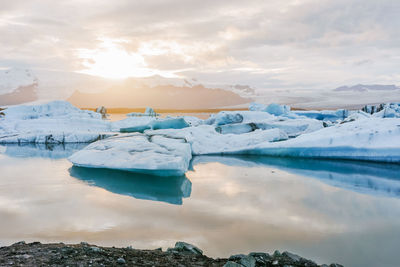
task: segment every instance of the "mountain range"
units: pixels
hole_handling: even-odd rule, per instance
[[[102,106],[113,108],[142,108],[148,106],[161,109],[202,109],[246,107],[248,103],[254,101],[266,104],[273,102],[285,104],[304,109],[357,108],[367,104],[375,104],[400,101],[400,87],[395,85],[371,84],[373,85],[358,84],[351,86],[343,86],[332,89],[310,89],[254,88],[248,85],[232,84],[208,84],[195,79],[165,78],[157,75],[143,78],[130,78],[123,80],[112,80],[80,73],[42,70],[16,69],[0,70],[0,105],[4,106],[39,101],[45,101],[58,99],[67,100],[78,107],[91,108]]]

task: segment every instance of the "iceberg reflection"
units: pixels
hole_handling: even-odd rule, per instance
[[[329,160],[306,159],[268,157],[244,156],[235,157],[219,156],[198,156],[193,159],[192,165],[203,164],[213,162],[218,162],[222,164],[230,166],[251,167],[261,167],[263,166],[277,168],[298,175],[315,178],[327,184],[361,193],[373,195],[379,195],[395,197],[400,197],[400,165],[392,164],[351,161]]]
[[[133,197],[139,199],[159,201],[177,205],[182,205],[182,198],[190,197],[192,183],[185,176],[175,177],[161,177],[122,171],[107,169],[97,169],[72,166],[69,170],[71,176],[84,181],[92,185],[103,188],[108,191],[119,194]]]
[[[26,158],[42,158],[59,159],[66,158],[72,155],[72,154],[88,145],[87,143],[82,143],[60,144],[41,144],[25,143],[23,144],[14,144],[0,145],[0,153],[4,154],[11,157]]]

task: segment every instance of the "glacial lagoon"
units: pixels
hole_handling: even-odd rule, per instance
[[[225,257],[238,252],[288,250],[321,263],[336,262],[349,266],[396,266],[398,259],[398,249],[400,245],[400,165],[349,161],[315,160],[263,157],[202,156],[193,158],[190,171],[181,177],[156,177],[111,170],[73,167],[66,157],[86,146],[81,144],[71,145],[14,145],[0,146],[0,246],[8,245],[21,240],[30,241],[75,243],[83,241],[106,246],[131,246],[137,248],[171,247],[178,240],[192,243],[203,249],[206,255],[214,257]]]

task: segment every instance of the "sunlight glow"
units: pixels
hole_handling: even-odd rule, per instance
[[[78,72],[112,79],[122,79],[130,77],[147,77],[155,75],[159,75],[168,78],[174,78],[178,76],[170,72],[166,72],[148,68],[142,53],[134,53],[126,51],[121,44],[125,43],[128,41],[117,39],[119,40],[103,38],[100,46],[95,49],[78,49],[78,55],[83,61],[84,69]],[[154,51],[154,55],[158,53],[158,51]]]

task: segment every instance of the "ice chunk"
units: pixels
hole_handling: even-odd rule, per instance
[[[286,133],[279,129],[274,129],[262,131],[260,130],[242,134],[227,134],[223,135],[218,133],[213,126],[206,125],[202,125],[197,127],[191,127],[179,130],[170,129],[153,131],[146,131],[146,135],[160,135],[172,138],[182,138],[191,144],[192,152],[193,155],[210,154],[218,154],[235,149],[240,150],[267,142],[273,142],[287,139],[288,137]]]
[[[260,122],[269,119],[276,119],[276,117],[270,114],[265,112],[253,111],[223,111],[216,114],[212,114],[209,119],[205,120],[205,124],[218,126],[237,123],[242,123]]]
[[[240,123],[238,124],[232,124],[219,126],[214,129],[219,133],[224,134],[241,134],[251,132],[257,130],[255,129],[260,129],[253,123]]]
[[[219,126],[215,128],[217,132],[223,134],[230,134],[228,133],[237,134],[241,134],[250,132],[254,131],[258,129],[263,130],[267,130],[276,128],[280,129],[286,133],[290,137],[295,137],[301,134],[312,132],[323,128],[324,127],[322,122],[317,120],[309,119],[301,119],[293,120],[285,118],[283,119],[265,120],[264,122],[232,124]]]
[[[75,166],[98,168],[102,168],[115,169],[161,176],[176,176],[183,175],[188,169],[189,163],[191,159],[191,151],[190,146],[185,139],[175,138],[169,138],[162,136],[151,136],[140,134],[130,134],[110,138],[100,141],[91,144],[84,149],[73,154],[69,159]]]
[[[278,116],[284,115],[289,113],[291,109],[290,106],[286,105],[281,105],[274,103],[268,104],[270,105],[265,105],[257,103],[251,103],[249,106],[249,110],[252,111],[260,111],[267,112],[273,115]]]
[[[56,144],[79,143],[88,143],[104,139],[111,136],[115,135],[115,133],[99,133],[83,131],[65,132],[48,131],[44,132],[23,133],[11,134],[0,134],[0,144],[22,144],[26,143],[47,144]]]
[[[155,130],[160,129],[180,129],[185,128],[190,126],[185,120],[184,118],[170,118],[166,119],[158,120],[153,120],[147,124],[143,125],[139,125],[131,127],[121,128],[120,131],[124,133],[135,132],[140,132],[142,133],[146,130],[151,129]]]
[[[141,117],[145,116],[152,117],[156,117],[160,115],[156,113],[153,109],[154,108],[148,107],[147,106],[144,113],[134,112],[126,114],[129,117]]]
[[[265,111],[276,116],[280,116],[286,114],[290,112],[290,106],[285,105],[281,105],[273,103],[266,107]]]
[[[3,111],[6,119],[18,119],[25,120],[29,119],[48,118],[54,117],[55,118],[60,118],[64,117],[71,118],[101,119],[102,118],[101,114],[91,111],[85,110],[81,110],[75,107],[66,101],[53,101],[45,104],[37,105],[18,105],[9,107]]]
[[[271,143],[267,142],[258,146],[240,151],[233,149],[230,153],[235,154],[239,153],[246,154],[257,154],[273,156],[300,157],[345,159],[391,162],[400,163],[400,119],[372,119],[360,120],[337,125],[319,130],[311,133],[301,135],[293,139],[277,143]]]
[[[293,113],[299,116],[307,117],[308,118],[320,120],[325,121],[331,121],[333,122],[338,120],[342,120],[348,117],[349,113],[349,111],[345,109],[340,109],[336,110],[332,110],[312,111],[294,111]]]
[[[235,123],[240,123],[243,121],[243,117],[240,113],[236,112],[228,112],[222,111],[215,115],[213,114],[210,118],[206,120],[206,124],[212,125],[211,124],[219,125],[223,125]]]
[[[390,103],[385,105],[384,105],[381,111],[378,112],[373,114],[374,117],[383,118],[400,118],[400,103]]]
[[[92,142],[103,138],[112,135],[108,133],[111,130],[109,121],[102,120],[101,114],[94,112],[81,110],[64,101],[54,101],[46,104],[36,105],[24,105],[8,107],[5,111],[5,117],[0,119],[0,143],[77,143]]]

